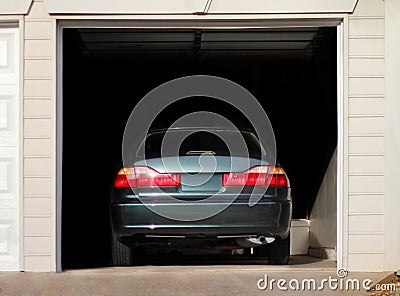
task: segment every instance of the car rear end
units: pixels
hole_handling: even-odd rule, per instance
[[[120,169],[115,179],[111,205],[112,226],[114,238],[117,242],[122,242],[125,246],[142,245],[152,242],[176,242],[180,245],[191,245],[195,242],[213,241],[215,246],[229,242],[233,246],[245,248],[263,246],[270,242],[284,240],[288,237],[292,212],[291,191],[289,180],[283,168],[262,161],[257,153],[252,153],[248,156],[232,156],[218,150],[218,144],[208,139],[206,147],[189,145],[190,150],[180,152],[178,156],[161,156],[156,154],[129,167]],[[203,164],[212,159],[214,163],[209,169]],[[245,137],[254,137],[250,134]],[[255,137],[250,141],[256,141]]]

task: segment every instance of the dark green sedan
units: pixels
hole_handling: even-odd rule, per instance
[[[147,247],[169,248],[198,248],[243,249],[266,259],[269,264],[288,264],[290,252],[290,237],[289,233],[292,211],[291,190],[289,180],[284,170],[280,166],[266,162],[262,156],[267,153],[253,132],[224,129],[205,130],[201,129],[180,128],[150,132],[136,153],[146,156],[127,167],[122,167],[115,178],[111,201],[111,219],[113,235],[112,244],[112,258],[115,265],[122,266],[138,264]],[[240,136],[246,149],[231,148],[225,139]],[[168,143],[174,143],[180,141],[177,150],[168,149]],[[168,132],[173,141],[165,141]]]

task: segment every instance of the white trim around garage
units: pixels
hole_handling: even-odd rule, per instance
[[[141,1],[119,0],[112,1],[106,0],[89,0],[85,1],[75,0],[44,0],[50,14],[133,14],[137,15],[142,14],[195,14],[200,11],[203,13],[207,12],[211,14],[229,14],[234,13],[238,14],[251,13],[266,13],[270,14],[275,13],[285,14],[294,13],[350,13],[354,10],[357,0],[341,0],[331,1],[309,0],[284,0],[276,1],[254,0],[241,1],[221,0],[194,0],[190,1],[182,0],[169,1],[161,0],[146,0]],[[200,5],[203,9],[199,10]]]
[[[29,8],[32,2],[32,0],[3,0],[1,1],[0,2],[0,15],[17,15],[24,14],[28,13]]]
[[[345,102],[344,93],[345,95],[344,88],[345,77],[344,68],[345,59],[344,48],[345,50],[344,42],[346,33],[345,28],[346,21],[344,20],[337,28],[337,102],[338,124],[337,128],[338,132],[337,155],[337,235],[337,268],[340,269],[347,268],[346,261],[345,259],[347,250],[345,240],[347,214],[344,205],[346,204],[347,194],[345,194],[344,177],[345,165],[344,167],[345,145],[345,139],[347,139],[345,132],[344,109]]]

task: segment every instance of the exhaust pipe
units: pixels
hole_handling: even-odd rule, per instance
[[[236,242],[239,246],[247,248],[251,247],[255,247],[266,244],[272,243],[275,239],[276,238],[271,237],[267,237],[260,235],[262,236],[252,237],[244,237],[236,238]]]

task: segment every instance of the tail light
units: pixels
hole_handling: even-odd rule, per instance
[[[137,167],[122,168],[118,173],[116,178],[114,182],[114,187],[117,188],[142,187],[176,187],[181,185],[180,178],[180,174],[175,174],[161,173],[149,167],[145,166],[135,166]]]
[[[227,173],[223,175],[223,181],[222,179],[223,186],[265,186],[269,185],[269,187],[288,187],[288,179],[284,170],[280,167],[276,166],[272,167],[268,166],[255,166],[246,171],[242,172],[234,173]]]

